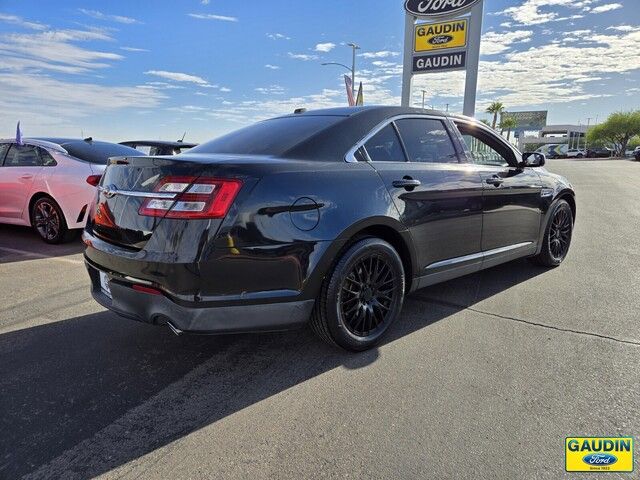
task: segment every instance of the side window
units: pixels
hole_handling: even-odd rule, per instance
[[[134,148],[146,155],[152,155],[151,151],[152,149],[153,148],[149,146],[139,145]]]
[[[354,154],[355,159],[359,162],[364,162],[368,161],[368,158],[366,153],[364,149],[364,147],[359,147]]]
[[[7,152],[10,146],[10,144],[0,144],[0,166],[2,166]]]
[[[28,166],[33,167],[41,165],[39,156],[37,151],[37,147],[29,145],[22,145],[12,144],[5,159],[4,166],[22,166],[26,167]]]
[[[395,121],[399,131],[408,155],[409,161],[414,162],[441,163],[459,163],[454,145],[442,121],[435,119],[428,119],[408,118]]]
[[[490,135],[480,130],[464,124],[456,124],[461,134],[465,144],[466,156],[470,159],[472,163],[484,165],[506,166],[510,163],[509,159],[515,160],[512,151],[495,139],[492,139]]]
[[[406,160],[400,141],[393,126],[390,124],[386,126],[365,143],[365,147],[371,161],[376,162],[388,162],[392,161],[401,162],[405,162]]]
[[[38,147],[38,152],[40,157],[41,163],[44,166],[53,166],[57,165],[57,163],[50,153],[46,150],[44,148]]]

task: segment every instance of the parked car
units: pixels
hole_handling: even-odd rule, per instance
[[[578,149],[568,149],[565,154],[566,159],[567,158],[583,158],[586,156],[586,152],[584,150]]]
[[[634,150],[634,157],[636,161],[640,161],[640,146],[636,146]]]
[[[130,141],[120,142],[120,144],[134,148],[147,155],[155,156],[162,155],[174,155],[179,154],[198,145],[197,143],[187,143],[180,140],[178,141],[151,141],[142,140],[138,141]]]
[[[610,149],[605,147],[598,147],[596,148],[591,148],[587,150],[587,157],[590,158],[607,158],[612,156],[614,152]]]
[[[310,111],[263,121],[208,142],[178,156],[112,159],[104,174],[84,234],[86,264],[96,301],[122,316],[155,324],[166,324],[175,332],[219,333],[291,329],[308,323],[322,339],[350,350],[365,350],[380,340],[401,311],[405,293],[525,256],[549,268],[561,264],[569,250],[576,209],[573,187],[563,178],[544,170],[544,154],[522,154],[489,127],[469,118],[420,109],[371,106]]]
[[[58,243],[69,240],[85,225],[87,208],[96,195],[96,186],[110,156],[139,155],[136,150],[117,144],[86,139],[44,138],[26,138],[20,146],[13,140],[0,140],[0,223],[32,226],[46,243]]]
[[[563,158],[566,152],[567,145],[563,144],[549,144],[541,147],[536,150],[536,152],[544,154],[547,159],[554,159]]]

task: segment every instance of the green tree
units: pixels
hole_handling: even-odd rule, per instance
[[[501,132],[507,131],[507,138],[508,142],[510,140],[511,130],[517,128],[517,122],[515,118],[507,116],[502,119],[500,125]]]
[[[524,150],[527,152],[534,152],[545,145],[545,143],[527,143],[526,145],[525,143]]]
[[[637,147],[640,146],[640,135],[636,135],[629,140],[628,148],[632,149]]]
[[[590,145],[604,144],[612,147],[618,156],[623,156],[631,139],[635,136],[640,135],[640,110],[628,112],[617,112],[610,115],[606,121],[589,129],[587,136]]]
[[[498,101],[494,101],[488,106],[486,110],[487,113],[493,114],[492,128],[495,129],[497,123],[498,115],[503,113],[505,111],[505,107],[503,103]]]
[[[481,119],[480,122],[488,126],[491,126],[490,122],[486,119]]]

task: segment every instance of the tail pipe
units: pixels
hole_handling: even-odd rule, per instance
[[[171,331],[177,336],[180,336],[183,332],[183,331],[174,326],[171,322],[172,321],[168,321],[166,322]]]

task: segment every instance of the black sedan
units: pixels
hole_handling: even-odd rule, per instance
[[[586,154],[588,158],[608,158],[613,156],[613,152],[609,149],[604,147],[600,148],[601,147],[598,147],[594,148],[588,149]]]
[[[120,142],[120,144],[134,148],[145,154],[152,156],[159,155],[176,155],[184,152],[198,145],[197,143],[188,143],[181,140],[176,141],[146,140],[137,140],[133,141],[128,141]]]
[[[358,107],[303,112],[263,121],[204,144],[176,157],[113,158],[105,173],[83,237],[87,246],[85,257],[96,301],[124,317],[155,324],[166,324],[175,332],[219,333],[292,329],[308,323],[322,339],[350,350],[363,350],[377,343],[400,314],[405,293],[525,256],[550,268],[562,263],[569,249],[576,211],[574,192],[567,180],[544,170],[544,156],[538,153],[522,154],[486,126],[470,118],[445,115],[439,112],[393,107]]]

